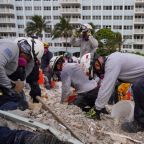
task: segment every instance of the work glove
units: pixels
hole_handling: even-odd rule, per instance
[[[14,82],[15,84],[14,90],[18,93],[22,92],[22,91],[24,87],[24,81],[18,80]]]
[[[100,109],[102,110],[98,110],[95,108],[91,108],[89,112],[86,113],[86,115],[87,117],[99,120],[101,120],[101,116],[100,118],[101,113],[105,114],[109,114],[107,110],[105,109],[107,108]]]

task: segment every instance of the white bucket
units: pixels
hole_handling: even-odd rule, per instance
[[[115,104],[112,108],[111,115],[113,118],[122,119],[123,119],[130,122],[131,121],[133,121],[134,117],[134,102],[133,102],[129,100],[123,100]]]

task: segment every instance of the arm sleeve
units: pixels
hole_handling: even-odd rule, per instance
[[[98,48],[98,42],[93,36],[89,36],[89,41],[91,45],[93,50],[91,51],[92,55],[95,51],[96,53],[96,49]]]
[[[65,102],[64,101],[70,94],[71,80],[70,76],[68,74],[64,73],[64,75],[62,72],[61,76],[62,84],[62,92],[61,103]]]
[[[113,64],[111,64],[110,67],[106,68],[106,70],[103,81],[102,81],[100,89],[98,93],[98,96],[95,102],[96,109],[100,110],[100,109],[104,108],[111,96],[114,90],[116,82],[118,78],[120,72],[120,68],[121,69],[119,65]]]
[[[72,36],[70,42],[72,46],[74,46],[79,47],[81,44],[81,39],[80,38],[76,38]]]
[[[13,57],[12,52],[11,50],[7,48],[8,49],[3,50],[0,54],[0,85],[1,85],[7,88],[11,88],[12,87],[11,82],[11,81],[8,77],[6,73],[6,71],[5,66],[8,65],[6,64],[10,62]]]

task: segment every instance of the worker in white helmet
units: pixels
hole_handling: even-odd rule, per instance
[[[71,38],[71,42],[70,42],[72,46],[75,46],[80,47],[80,56],[81,58],[84,54],[88,53],[92,53],[93,54],[96,50],[98,46],[98,41],[93,37],[91,33],[92,29],[92,26],[89,24],[82,24],[79,29],[80,30],[74,30]],[[80,35],[78,34],[81,33]]]

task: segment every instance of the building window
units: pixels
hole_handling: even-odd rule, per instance
[[[35,5],[34,10],[41,10],[41,7],[40,6],[36,6]]]
[[[97,25],[96,24],[95,29],[101,29],[101,25]]]
[[[83,20],[90,20],[91,18],[91,16],[83,16]]]
[[[122,16],[114,16],[113,19],[116,20],[122,20]]]
[[[51,16],[44,16],[45,19],[50,20],[51,18]]]
[[[32,16],[26,16],[27,21],[28,20],[31,20],[32,18]]]
[[[123,10],[123,6],[114,6],[114,10]]]
[[[23,7],[16,7],[16,10],[20,11],[18,10],[23,10]]]
[[[125,24],[124,29],[127,30],[132,30],[133,26],[131,26],[127,25],[127,27]]]
[[[18,21],[19,20],[22,20],[23,18],[23,16],[17,16]]]
[[[18,28],[24,28],[24,25],[18,25]]]
[[[44,10],[51,10],[51,7],[49,6],[45,7],[44,5]]]
[[[133,20],[133,16],[124,16],[124,20]]]
[[[25,37],[25,34],[21,33],[19,33],[19,37]]]
[[[112,10],[112,6],[103,6],[103,10]]]
[[[121,30],[122,28],[122,26],[120,25],[113,25],[113,29],[117,29]]]
[[[101,20],[101,16],[93,16],[93,19],[96,20]]]
[[[103,28],[111,28],[111,25],[103,25]]]
[[[26,9],[24,10],[29,10],[27,11],[32,10],[32,7],[28,6],[24,8]]]
[[[54,21],[55,20],[57,20],[61,17],[59,16],[53,16]]]
[[[21,0],[14,0],[17,1],[23,1]]]
[[[103,16],[103,20],[111,20],[112,18],[112,16]]]
[[[54,10],[58,10],[60,8],[58,6],[54,6],[53,9]]]
[[[30,0],[24,0],[27,1],[32,1]]]
[[[123,39],[132,39],[132,35],[123,35]]]
[[[131,49],[133,47],[130,45],[123,45],[124,50],[126,48],[127,49]]]
[[[91,10],[91,6],[83,6],[83,10]]]
[[[134,8],[134,6],[127,5],[129,6],[125,6],[125,10],[133,10]]]
[[[93,10],[101,10],[101,6],[93,6]]]

